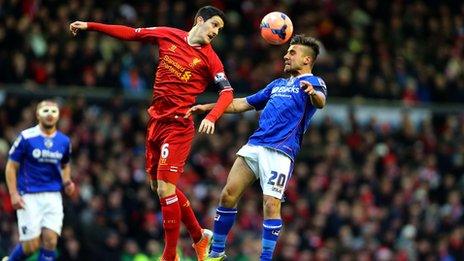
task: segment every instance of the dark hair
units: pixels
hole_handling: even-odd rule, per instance
[[[194,24],[196,24],[196,22],[197,18],[201,16],[205,21],[216,15],[220,17],[223,21],[225,24],[225,15],[223,11],[215,7],[211,6],[204,6],[198,10],[195,16]]]
[[[290,42],[290,45],[304,45],[310,48],[312,51],[313,60],[315,60],[319,54],[320,52],[320,42],[316,39],[312,37],[306,36],[302,34],[298,34],[298,35],[293,36]]]

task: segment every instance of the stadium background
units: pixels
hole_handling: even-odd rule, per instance
[[[156,60],[154,47],[137,43],[122,42],[96,33],[83,33],[74,39],[68,31],[69,23],[77,19],[142,27],[165,25],[188,29],[197,8],[206,4],[212,4],[223,9],[227,16],[226,27],[214,44],[238,97],[255,92],[271,79],[281,75],[285,47],[271,47],[259,38],[258,25],[263,14],[276,10],[286,12],[293,20],[295,31],[315,36],[323,42],[324,47],[314,71],[326,80],[329,93],[329,105],[316,119],[305,139],[282,211],[285,226],[277,248],[276,260],[464,260],[464,254],[464,113],[464,3],[457,1],[384,1],[378,0],[354,1],[250,1],[110,1],[0,0],[0,169],[4,169],[10,145],[19,131],[34,124],[34,106],[40,98],[57,98],[63,106],[59,128],[71,136],[73,145],[73,176],[80,188],[74,197],[65,199],[65,224],[59,244],[60,260],[155,260],[163,247],[159,204],[146,185],[144,170],[144,131]],[[210,228],[218,196],[236,152],[256,126],[256,112],[243,115],[225,116],[217,123],[217,133],[212,136],[198,135],[180,185],[188,195],[202,223]],[[230,240],[228,254],[232,260],[256,260],[260,247],[261,219],[261,192],[256,186],[244,195]],[[14,212],[11,208],[2,170],[0,177],[0,256],[5,255],[18,240]],[[188,236],[183,230],[180,248],[186,261],[194,255]],[[198,101],[213,101],[217,93],[212,89]]]

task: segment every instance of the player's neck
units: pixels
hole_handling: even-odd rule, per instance
[[[194,38],[195,35],[197,30],[195,26],[189,31],[189,32],[187,36],[187,43],[191,46],[197,47],[202,45],[198,43],[197,43]]]
[[[49,128],[47,128],[41,124],[39,124],[39,127],[42,133],[48,136],[54,135],[53,134],[57,131],[56,126]]]
[[[312,74],[312,70],[310,69],[308,70],[307,68],[306,70],[304,69],[296,71],[293,73],[291,73],[292,78],[293,77],[297,77],[301,75],[310,74]]]

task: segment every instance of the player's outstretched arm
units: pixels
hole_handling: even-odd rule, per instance
[[[246,98],[235,98],[230,105],[226,108],[225,113],[241,113],[250,110],[254,109],[246,100]],[[189,117],[193,114],[200,114],[205,113],[213,109],[215,105],[215,103],[211,103],[209,104],[204,104],[196,105],[190,108],[186,113],[184,117],[184,118],[188,118]]]
[[[75,36],[77,35],[79,31],[97,31],[122,40],[132,41],[137,40],[143,40],[143,36],[137,33],[135,28],[130,27],[121,25],[114,25],[106,24],[91,22],[76,21],[70,24],[70,29],[71,33]]]

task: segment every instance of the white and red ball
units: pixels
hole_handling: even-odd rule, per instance
[[[288,41],[291,37],[293,32],[293,25],[291,19],[285,14],[281,12],[276,11],[267,14],[263,18],[260,25],[261,35],[267,43],[275,45],[279,45],[283,44]]]

